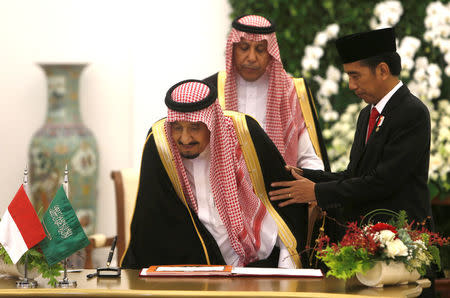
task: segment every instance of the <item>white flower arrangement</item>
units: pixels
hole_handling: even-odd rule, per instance
[[[315,37],[313,45],[306,46],[305,51],[305,55],[302,60],[301,63],[303,70],[304,74],[312,70],[317,70],[319,67],[319,61],[323,54],[323,48],[327,43],[330,39],[334,39],[337,37],[339,30],[339,26],[336,24],[331,24],[323,31],[317,33]]]
[[[443,76],[450,77],[450,3],[444,4],[436,0],[428,5],[424,22],[426,30],[423,36],[405,36],[398,44],[398,52],[402,60],[402,71],[399,78],[407,85],[411,92],[423,101],[430,111],[432,129],[429,178],[445,191],[450,191],[450,183],[449,179],[450,167],[450,98],[441,96]],[[313,45],[306,47],[305,55],[302,60],[303,74],[306,78],[313,77],[320,87],[315,95],[319,108],[319,114],[325,123],[323,137],[331,143],[331,147],[327,148],[328,154],[333,171],[340,171],[346,168],[359,112],[366,104],[362,101],[358,104],[349,104],[344,111],[340,114],[333,108],[332,101],[333,96],[339,93],[341,89],[348,88],[348,76],[333,65],[328,66],[326,73],[323,77],[316,73],[319,68],[321,59],[328,41],[336,37],[339,31],[339,24],[331,24],[323,31],[316,34]],[[400,1],[389,0],[378,3],[374,8],[374,16],[369,22],[371,28],[376,29],[395,26],[403,14],[403,8]],[[431,47],[443,54],[445,65],[440,66],[423,56],[417,56],[417,51]]]
[[[343,279],[349,278],[356,273],[364,273],[375,265],[375,262],[382,261],[388,264],[391,262],[400,262],[404,263],[407,270],[411,272],[416,270],[423,276],[431,263],[435,263],[440,267],[440,259],[438,247],[449,244],[449,238],[430,231],[420,225],[413,227],[413,223],[408,223],[406,212],[403,210],[398,213],[394,213],[395,217],[388,223],[380,223],[357,224],[356,222],[348,223],[346,232],[342,239],[339,243],[330,243],[329,236],[324,236],[319,239],[317,253],[318,257],[331,269],[327,274]],[[385,211],[393,212],[392,211],[383,209],[384,210],[375,210],[368,214],[382,213]]]

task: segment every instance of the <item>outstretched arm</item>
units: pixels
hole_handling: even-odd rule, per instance
[[[301,176],[298,172],[302,172],[301,169],[294,170],[296,169],[291,168],[291,173],[295,180],[289,181],[275,182],[270,185],[273,187],[283,187],[269,192],[270,198],[272,201],[276,201],[285,200],[278,204],[279,207],[283,207],[291,204],[298,203],[306,203],[315,202],[316,200],[314,188],[315,188],[315,183]]]

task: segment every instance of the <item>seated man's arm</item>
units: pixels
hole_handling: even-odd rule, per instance
[[[289,171],[286,171],[284,160],[274,144],[264,131],[254,119],[248,116],[246,117],[250,133],[256,149],[259,158],[265,186],[267,193],[272,189],[271,184],[276,181],[281,181],[292,180],[294,179]],[[297,241],[297,250],[300,254],[305,248],[307,235],[308,217],[308,204],[294,204],[280,209],[277,202],[270,202],[274,208],[282,217],[290,229]],[[306,260],[306,258],[302,258],[302,262]],[[306,266],[305,262],[302,266]]]
[[[302,168],[318,170],[324,170],[324,165],[322,161],[316,153],[313,146],[307,129],[305,128],[302,132],[299,138],[298,149],[297,167]]]
[[[206,264],[206,260],[204,250],[187,208],[176,193],[174,188],[160,159],[151,130],[142,155],[139,185],[135,208],[130,229],[130,241],[121,265],[125,268],[137,269],[157,264]],[[211,263],[222,259],[218,252],[210,238],[199,223],[194,212],[193,216],[207,249]]]

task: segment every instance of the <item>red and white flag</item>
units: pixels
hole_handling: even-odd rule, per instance
[[[39,219],[22,185],[5,212],[0,223],[0,242],[5,249],[14,264],[18,262],[22,255],[31,248],[44,239],[46,235]]]

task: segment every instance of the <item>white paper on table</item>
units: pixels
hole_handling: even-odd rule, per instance
[[[320,269],[294,269],[272,268],[265,268],[243,267],[233,267],[232,274],[243,275],[265,275],[288,276],[294,276],[317,277],[323,277],[323,274]]]
[[[223,266],[217,266],[213,267],[207,266],[206,267],[202,266],[182,266],[178,267],[170,266],[163,267],[165,266],[160,266],[154,271],[164,271],[171,272],[175,271],[182,272],[200,272],[219,271],[223,271],[225,267]]]

